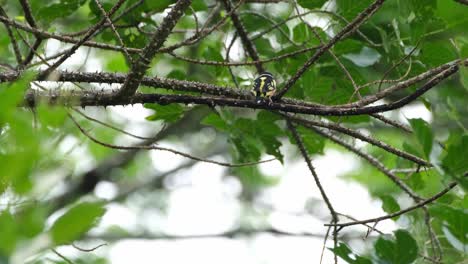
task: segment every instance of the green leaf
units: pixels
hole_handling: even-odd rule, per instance
[[[362,257],[358,255],[353,253],[346,244],[340,242],[336,248],[328,248],[337,255],[348,263],[351,264],[372,264],[371,260],[367,259],[369,258]]]
[[[83,234],[96,225],[98,221],[105,212],[105,208],[103,207],[103,203],[99,202],[83,202],[71,208],[54,223],[50,230],[53,240],[56,245],[60,245],[65,244],[72,242],[77,239]]]
[[[35,74],[31,72],[26,72],[24,76],[20,79],[10,84],[0,83],[0,96],[1,100],[0,109],[0,128],[4,122],[10,121],[13,115],[13,113],[17,112],[17,106],[20,101],[22,101],[24,93],[29,87],[29,83]]]
[[[433,135],[430,127],[428,123],[422,119],[418,118],[419,119],[410,119],[408,120],[414,132],[415,138],[419,144],[418,145],[425,155],[426,158],[429,158],[432,149],[433,139]]]
[[[5,210],[0,213],[0,255],[10,255],[16,247],[17,237],[16,230],[17,228],[16,223],[13,217],[8,210]]]
[[[382,200],[382,208],[385,212],[390,214],[396,212],[400,211],[400,207],[396,200],[391,196],[389,195],[383,195],[379,198]]]
[[[23,208],[21,213],[16,217],[18,217],[17,224],[22,227],[19,230],[22,236],[30,238],[34,237],[43,231],[45,224],[47,216],[47,212],[45,208],[39,204],[35,204],[34,206],[30,206]]]
[[[362,50],[363,46],[363,43],[357,40],[351,39],[346,39],[344,40],[339,42],[334,46],[333,50],[337,56],[338,55],[349,53],[358,53]]]
[[[257,117],[256,123],[254,127],[255,127],[255,136],[259,138],[266,149],[266,153],[274,156],[283,163],[283,156],[280,150],[282,144],[277,138],[280,136],[284,135],[283,130],[278,127],[274,122],[279,119],[278,116],[272,114],[266,111],[260,111]]]
[[[298,126],[297,129],[298,132],[301,137],[305,147],[309,155],[323,154],[324,147],[325,145],[325,141],[323,138],[312,131],[302,126]],[[290,140],[291,144],[296,144],[295,140],[293,139],[291,134],[289,133],[288,133]]]
[[[3,101],[0,105],[0,129],[1,133],[0,142],[0,164],[2,164],[2,172],[0,176],[0,180],[2,183],[1,189],[6,185],[13,187],[13,191],[20,193],[25,193],[31,189],[32,183],[30,178],[31,172],[40,155],[39,150],[40,147],[39,138],[32,127],[31,114],[16,106],[23,100],[24,92],[29,86],[29,82],[33,74],[30,72],[26,72],[23,78],[11,84],[0,84],[0,97]],[[6,123],[9,130],[2,130]]]
[[[181,118],[184,112],[184,108],[181,105],[177,104],[162,105],[156,104],[144,104],[145,109],[146,108],[151,109],[156,111],[156,113],[152,115],[147,117],[146,119],[152,121],[158,120],[162,120],[166,122],[174,122]]]
[[[445,235],[445,237],[454,248],[462,252],[468,252],[468,209],[457,208],[447,205],[442,204],[438,204],[430,207],[430,212],[433,216],[441,221],[442,225],[442,230]]]
[[[318,8],[322,7],[328,0],[298,0],[297,3],[301,6],[305,8],[311,9]]]
[[[396,240],[388,240],[384,238],[384,236],[379,237],[375,244],[375,249],[376,255],[379,259],[385,263],[394,264],[410,264],[416,259],[418,251],[418,247],[415,240],[407,231],[403,230],[398,230],[394,232]]]
[[[236,133],[233,135],[231,135],[230,140],[234,145],[237,155],[236,159],[242,162],[251,162],[260,160],[261,153],[258,139],[257,139],[250,135],[241,133]]]
[[[296,42],[301,43],[307,41],[308,38],[310,33],[307,25],[303,23],[299,23],[301,24],[296,25],[293,30],[293,40]]]
[[[454,135],[449,139],[449,143],[447,148],[447,155],[443,158],[442,163],[444,169],[454,176],[460,176],[464,173],[468,171],[468,164],[467,160],[468,154],[468,135],[459,136]]]
[[[72,14],[82,6],[87,0],[62,0],[58,3],[54,3],[40,8],[37,15],[38,19],[46,25],[58,18],[63,18],[68,16]],[[93,2],[95,1],[90,1]]]
[[[192,7],[195,11],[199,11],[206,10],[207,8],[207,6],[204,0],[194,0],[191,5]]]
[[[124,56],[120,53],[115,53],[117,54],[112,54],[112,56],[109,56],[107,60],[105,60],[106,62],[106,67],[109,71],[114,72],[124,72],[128,71],[128,66]]]
[[[457,54],[449,42],[428,42],[423,45],[421,49],[421,55],[420,57],[422,62],[428,67],[435,67],[443,64],[453,60],[457,58]]]
[[[460,80],[462,84],[468,92],[468,67],[466,66],[461,66],[460,69]],[[468,58],[468,40],[466,40],[466,42],[462,44],[460,51],[460,57],[463,58]]]
[[[228,125],[219,115],[212,113],[211,113],[205,117],[201,122],[204,125],[211,126],[222,132],[227,132],[228,130]]]
[[[41,103],[36,109],[40,122],[45,126],[49,126],[57,128],[62,127],[67,117],[67,112],[64,108],[60,107],[52,107],[46,104]]]
[[[360,1],[352,0],[336,0],[337,8],[338,13],[345,17],[345,18],[349,20],[353,18],[359,13],[361,12],[370,5],[373,1],[371,0],[358,0]]]
[[[170,4],[174,3],[174,1],[172,0],[159,0],[157,1],[145,1],[145,3],[149,10],[147,11],[154,11],[158,12],[162,11],[167,8]]]

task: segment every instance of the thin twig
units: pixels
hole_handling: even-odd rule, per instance
[[[124,134],[138,139],[147,140],[151,139],[151,137],[144,137],[133,134],[126,131],[110,124],[106,123],[94,118],[87,115],[79,110],[75,108],[70,108],[85,118],[89,120],[104,126],[114,130],[120,132]]]
[[[106,18],[103,18],[90,29],[80,40],[69,49],[67,53],[66,53],[52,65],[47,69],[43,72],[44,76],[47,76],[55,70],[66,60],[78,50],[78,48],[82,46],[82,45],[94,35],[94,33],[102,27],[106,21]],[[109,10],[108,15],[110,18],[120,7],[126,0],[120,0]]]
[[[327,206],[332,218],[332,224],[336,224],[338,221],[338,216],[330,200],[326,194],[324,189],[308,155],[307,151],[301,138],[298,132],[287,116],[286,121],[288,127],[291,132],[296,143],[311,173],[323,199]],[[334,244],[334,248],[338,247],[337,246],[337,239],[338,231],[335,225],[334,227],[333,236]],[[337,263],[337,256],[335,252],[334,257],[335,263]]]
[[[93,247],[89,249],[87,249],[80,247],[73,243],[72,242],[72,246],[76,249],[83,252],[92,252],[100,248],[100,247],[107,246],[107,243],[100,244],[97,246]]]
[[[70,264],[74,264],[74,262],[73,262],[62,254],[57,251],[58,250],[52,249],[51,249],[55,254],[66,262],[66,263]]]
[[[374,222],[380,222],[384,220],[390,219],[407,213],[422,207],[435,201],[444,195],[452,189],[459,184],[456,182],[452,182],[444,189],[438,193],[433,196],[414,205],[407,208],[394,213],[393,213],[378,217],[364,220],[349,222],[345,223],[329,224],[325,224],[325,226],[333,226],[344,227],[356,225],[360,224],[364,224]]]
[[[151,145],[149,146],[120,146],[106,143],[101,141],[97,139],[91,135],[83,128],[79,124],[70,113],[68,115],[72,121],[83,134],[92,141],[102,146],[114,149],[125,150],[134,150],[138,149],[151,150],[157,150],[166,151],[191,159],[198,161],[215,164],[226,167],[239,167],[252,166],[276,160],[275,158],[256,162],[251,162],[234,164],[222,162],[215,161],[201,158],[193,156],[189,154],[172,149],[168,148]]]
[[[306,71],[313,64],[327,51],[334,46],[337,42],[355,32],[359,26],[363,23],[371,16],[381,7],[385,0],[377,0],[358,15],[353,21],[348,24],[336,35],[325,45],[318,49],[314,55],[308,60],[304,64],[295,74],[295,75],[288,80],[281,91],[279,91],[275,98],[277,100],[284,96],[287,92]]]
[[[110,26],[111,29],[118,40],[120,45],[123,49],[124,54],[129,61],[132,62],[134,61],[128,52],[120,35],[116,29],[113,22],[109,16],[109,15],[105,10],[100,2],[100,0],[94,0],[98,8],[101,12],[107,21],[107,22]]]
[[[22,61],[22,57],[21,52],[19,48],[18,44],[16,40],[9,24],[4,22],[5,23],[3,23],[7,31],[9,37],[11,41],[11,43],[13,47],[14,54],[19,65],[20,65]],[[7,15],[3,8],[0,5],[0,17],[4,17],[7,18]]]
[[[173,5],[171,9],[159,27],[140,54],[138,59],[133,63],[130,71],[126,79],[116,97],[125,97],[133,95],[136,91],[144,75],[149,68],[151,61],[159,49],[161,48],[178,21],[184,14],[184,11],[191,5],[191,0],[178,0],[175,5]]]

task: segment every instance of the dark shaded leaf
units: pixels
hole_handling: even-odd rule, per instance
[[[305,8],[311,9],[318,8],[322,7],[328,0],[298,0],[297,3],[301,6]]]
[[[403,230],[398,230],[394,233],[396,240],[388,240],[384,238],[384,236],[379,237],[375,244],[375,248],[376,256],[381,260],[387,263],[396,264],[410,264],[417,258],[418,248],[417,244],[415,240],[407,231]]]

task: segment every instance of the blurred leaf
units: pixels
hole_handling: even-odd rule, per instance
[[[422,119],[418,118],[419,119],[410,119],[408,120],[413,130],[415,135],[415,139],[416,139],[418,143],[419,149],[421,149],[424,154],[426,158],[429,158],[432,148],[433,140],[433,135],[428,123]]]
[[[460,78],[461,82],[467,91],[468,91],[468,67],[460,67]],[[463,58],[468,58],[468,40],[467,38],[466,42],[463,42],[460,50],[460,56],[463,60]]]
[[[367,259],[369,258],[362,257],[358,255],[353,253],[346,244],[342,243],[339,243],[337,248],[328,248],[337,255],[348,263],[351,264],[372,264],[371,260]]]
[[[336,0],[337,8],[338,13],[345,17],[348,21],[354,18],[357,14],[361,12],[370,5],[373,1],[371,0],[362,0],[358,1],[352,0]]]
[[[383,263],[396,264],[408,264],[413,263],[417,256],[418,251],[418,247],[416,242],[414,238],[406,231],[401,229],[394,232],[396,240],[388,240],[383,237],[385,236],[380,236],[375,245],[375,249],[376,255]]]
[[[468,135],[464,135],[460,137],[461,136],[454,135],[447,149],[447,154],[443,160],[444,168],[448,170],[452,173],[457,175],[468,171],[468,164],[466,161],[466,157],[468,157]]]
[[[195,11],[199,11],[206,10],[207,8],[207,6],[204,0],[193,0],[192,7]]]
[[[305,8],[311,9],[318,8],[322,7],[328,0],[298,0],[297,3],[301,6]]]
[[[0,98],[2,99],[2,103],[0,105],[0,128],[6,122],[12,118],[13,113],[17,111],[17,105],[22,101],[24,93],[29,87],[29,83],[32,78],[34,73],[30,72],[26,72],[21,79],[9,84],[0,83]]]
[[[151,109],[156,111],[156,113],[145,118],[148,120],[153,121],[158,120],[162,120],[166,122],[174,122],[181,118],[184,112],[184,108],[181,105],[177,104],[162,105],[156,104],[147,104],[143,104],[145,108]]]
[[[283,156],[279,149],[282,144],[277,138],[285,134],[284,133],[283,130],[278,127],[274,122],[279,119],[279,117],[269,112],[265,111],[260,111],[257,117],[256,123],[254,127],[255,127],[255,134],[262,142],[266,150],[266,153],[275,156],[283,164]]]
[[[67,111],[62,107],[52,107],[46,104],[41,104],[36,108],[37,114],[37,115],[41,123],[45,126],[50,126],[56,128],[62,127],[67,117]]]
[[[37,204],[37,205],[25,207],[18,215],[18,225],[22,227],[19,230],[22,236],[31,238],[37,235],[43,231],[47,217],[47,213],[44,207]]]
[[[8,210],[4,210],[0,212],[0,256],[3,254],[8,256],[12,253],[16,246],[17,241],[16,226],[16,222],[13,217]]]
[[[234,145],[236,152],[236,159],[242,162],[249,162],[256,161],[260,160],[261,154],[259,141],[251,135],[237,132],[230,135],[230,140]]]
[[[208,126],[211,126],[222,132],[227,132],[228,130],[228,126],[224,120],[218,115],[213,113],[211,113],[203,119],[201,123]]]
[[[125,72],[129,69],[126,61],[124,56],[120,53],[116,53],[118,54],[111,54],[113,55],[106,58],[108,58],[106,61],[106,67],[108,71],[115,72]]]
[[[468,252],[468,209],[458,208],[453,207],[448,205],[441,204],[437,204],[430,207],[430,212],[432,216],[438,219],[442,222],[443,230],[445,237],[453,247],[462,252]]]
[[[248,192],[255,193],[259,191],[259,187],[260,188],[277,185],[280,178],[267,176],[262,174],[259,169],[255,166],[247,166],[245,167],[239,167],[233,169],[234,174],[238,176],[241,182],[243,187],[246,188]]]
[[[0,139],[0,164],[2,164],[2,172],[0,175],[0,181],[4,184],[13,187],[13,191],[22,194],[27,192],[31,189],[32,185],[30,178],[30,174],[33,170],[33,168],[40,155],[39,148],[39,140],[33,129],[31,119],[32,115],[17,106],[23,99],[24,92],[29,86],[29,82],[33,75],[31,72],[26,72],[23,78],[11,84],[0,84],[0,97],[3,101],[0,105],[0,129],[8,127],[8,129],[3,130]]]
[[[301,137],[303,141],[305,147],[309,155],[323,154],[325,152],[323,152],[325,144],[325,140],[320,136],[314,132],[302,126],[297,126],[297,130]]]
[[[77,239],[83,234],[96,225],[98,221],[105,212],[105,208],[103,207],[103,203],[99,202],[84,202],[74,206],[68,210],[65,214],[60,217],[55,221],[50,230],[53,240],[56,245],[60,245],[65,244],[72,242]]]
[[[389,195],[383,195],[379,198],[382,200],[382,208],[385,212],[389,214],[394,213],[400,211],[400,207],[396,200],[391,196]]]
[[[38,10],[37,17],[45,26],[50,23],[56,19],[66,17],[72,14],[86,2],[86,0],[61,0],[57,3],[53,3],[47,6],[43,6]],[[95,1],[91,1],[92,3]]]
[[[301,43],[307,41],[307,40],[310,36],[311,33],[309,31],[308,26],[303,23],[300,23],[294,27],[293,32],[293,40],[298,43]]]
[[[159,0],[157,1],[145,1],[145,3],[148,9],[150,9],[147,11],[156,12],[160,12],[167,8],[171,4],[175,2],[172,0]]]
[[[428,42],[423,45],[421,49],[421,55],[420,57],[422,62],[428,67],[435,67],[448,62],[456,59],[457,56],[450,42]]]
[[[334,47],[333,51],[334,51],[336,55],[339,55],[349,53],[355,53],[360,52],[363,47],[363,43],[357,40],[351,39],[345,39],[345,40],[338,42]]]

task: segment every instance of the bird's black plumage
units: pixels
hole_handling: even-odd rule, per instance
[[[271,102],[271,97],[275,94],[276,90],[276,82],[272,74],[268,72],[263,72],[255,79],[254,84],[252,90],[252,94],[256,97],[256,101],[259,102],[263,99],[261,98],[268,98]]]

